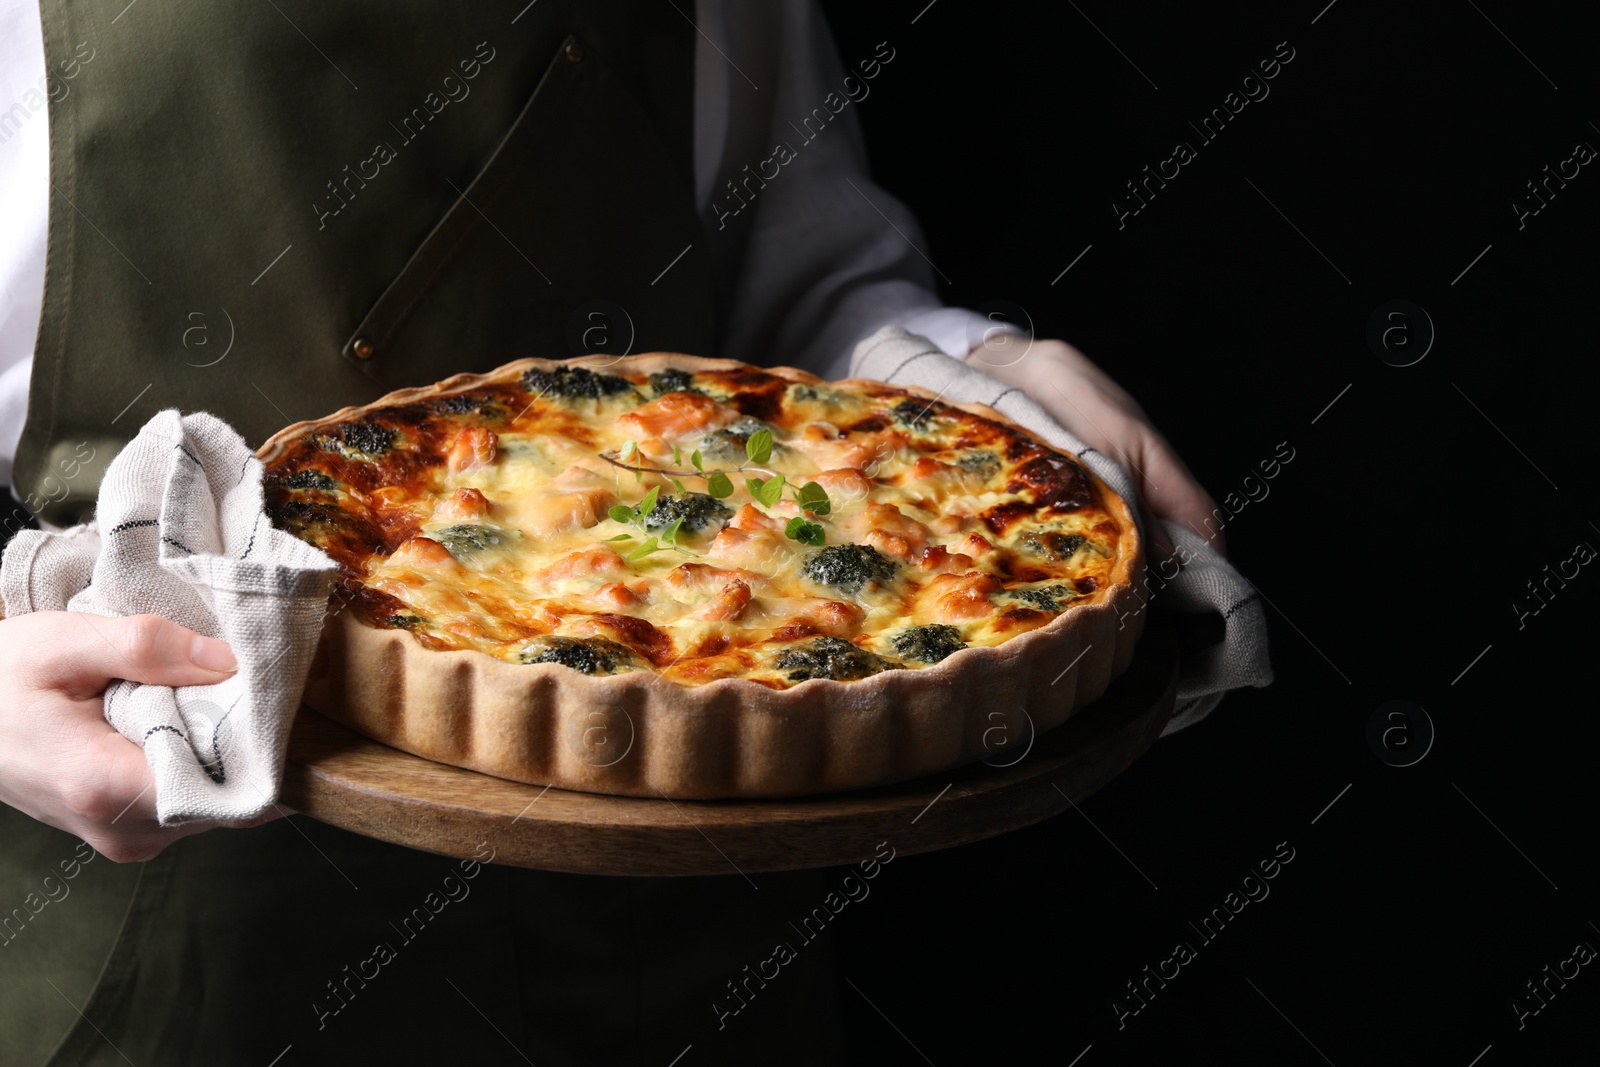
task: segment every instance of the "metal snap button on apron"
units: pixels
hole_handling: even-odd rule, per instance
[[[580,62],[584,57],[584,51],[581,44],[575,40],[567,42],[565,53],[567,59],[572,62]]]
[[[358,338],[352,344],[352,353],[357,359],[366,360],[371,359],[375,352],[375,348],[371,341],[365,338]]]

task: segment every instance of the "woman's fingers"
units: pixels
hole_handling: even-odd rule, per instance
[[[49,612],[10,621],[44,627],[29,657],[27,679],[34,689],[53,689],[72,699],[101,694],[111,680],[124,679],[154,685],[177,686],[214,684],[235,673],[238,665],[228,644],[201,635],[157,615],[139,615],[117,618],[65,612]]]
[[[216,683],[237,669],[229,647],[154,615],[114,618],[66,612],[40,612],[0,621],[0,800],[43,822],[76,835],[114,862],[150,859],[175,840],[221,825],[210,821],[165,828],[158,824],[154,777],[143,749],[117,732],[104,718],[104,689],[113,678],[174,686]],[[251,826],[280,817],[280,811],[271,809]]]
[[[1219,553],[1226,554],[1226,544],[1217,514],[1217,504],[1198,482],[1168,443],[1150,427],[1142,427],[1147,436],[1143,443],[1144,473],[1140,480],[1140,492],[1155,515],[1187,527],[1212,545]],[[1171,542],[1164,531],[1159,535],[1166,543],[1162,556],[1171,555]]]
[[[1004,364],[987,359],[984,347],[969,353],[968,361],[999,380],[1023,389],[1064,427],[1127,469],[1136,481],[1137,490],[1153,517],[1188,527],[1224,554],[1226,547],[1216,515],[1217,506],[1164,437],[1157,431],[1135,399],[1079,351],[1060,341],[1034,340],[1025,358]],[[1150,551],[1158,559],[1169,558],[1176,549],[1159,522],[1149,531]]]

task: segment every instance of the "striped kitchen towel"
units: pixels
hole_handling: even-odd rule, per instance
[[[95,521],[58,532],[22,530],[7,547],[0,568],[0,590],[7,618],[33,611],[63,610],[115,617],[154,613],[233,647],[239,671],[216,685],[173,688],[128,680],[113,682],[104,693],[105,718],[124,736],[142,746],[155,778],[157,815],[162,826],[198,820],[243,821],[264,814],[277,798],[291,725],[318,640],[336,565],[319,550],[271,525],[263,509],[262,465],[237,432],[212,414],[156,413],[109,465],[99,492]]]

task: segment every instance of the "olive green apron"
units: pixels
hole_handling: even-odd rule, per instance
[[[214,411],[256,444],[285,424],[463,371],[486,370],[514,358],[665,349],[712,352],[715,324],[709,256],[691,192],[693,5],[549,0],[493,8],[412,0],[214,6],[163,0],[41,0],[47,63],[68,91],[50,100],[51,192],[45,299],[16,478],[29,507],[59,526],[89,518],[105,462],[161,407]],[[457,862],[373,841],[298,817],[249,831],[214,831],[184,839],[145,864],[115,865],[64,834],[0,806],[0,1064],[181,1064],[495,1061],[549,1063],[669,1062],[692,1042],[695,1062],[828,1062],[838,1059],[828,943],[808,946],[749,1010],[721,1026],[712,1007],[746,965],[768,957],[789,916],[808,913],[827,891],[820,873],[759,877],[760,893],[738,875],[684,880],[590,878],[481,866],[469,880]]]

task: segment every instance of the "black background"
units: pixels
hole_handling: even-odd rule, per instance
[[[1076,812],[988,843],[896,861],[869,901],[840,915],[841,997],[857,1063],[1039,1062],[1150,1063],[1173,1057],[1241,1063],[1527,1063],[1588,1060],[1600,981],[1591,964],[1519,1028],[1511,1003],[1583,941],[1600,947],[1593,848],[1595,703],[1590,679],[1600,578],[1591,564],[1521,623],[1512,605],[1583,542],[1600,547],[1593,474],[1595,234],[1600,180],[1591,163],[1520,227],[1511,202],[1581,142],[1597,145],[1592,23],[1575,6],[1308,4],[997,5],[948,0],[825,5],[846,65],[887,40],[898,52],[859,107],[877,181],[916,210],[951,304],[1013,301],[1042,335],[1075,343],[1131,389],[1219,500],[1287,440],[1297,457],[1225,528],[1232,558],[1269,600],[1275,685],[1234,694],[1203,724],[1165,740]],[[1401,769],[1379,761],[1365,734],[1374,708],[1397,698],[1426,708],[1437,736],[1423,761]],[[1421,363],[1395,368],[1365,341],[1370,313],[1395,298],[1426,308],[1438,337]],[[1190,929],[1283,841],[1296,857],[1215,941],[1201,948]],[[1190,129],[1286,40],[1295,55],[1213,143],[1202,145]],[[1120,229],[1110,203],[1184,139],[1199,156]],[[1120,1029],[1111,1002],[1185,939],[1199,956]]]

